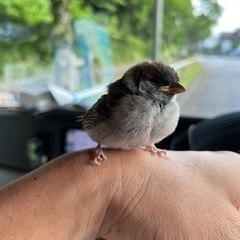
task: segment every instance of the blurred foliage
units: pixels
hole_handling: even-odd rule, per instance
[[[41,23],[50,23],[53,19],[51,14],[50,13],[50,2],[46,0],[42,1],[43,0],[34,0],[36,1],[28,0],[3,0],[5,1],[0,1],[0,10],[1,22],[4,21],[9,21],[15,22],[19,24],[24,25],[31,27],[36,26]]]
[[[114,58],[118,63],[135,61],[144,58],[151,58],[155,9],[155,1],[143,0],[114,0],[116,1],[105,0],[10,0],[0,1],[0,65],[6,62],[28,61],[45,62],[51,61],[54,54],[55,48],[63,46],[70,45],[73,40],[74,36],[72,29],[72,24],[75,19],[90,19],[97,22],[108,29],[112,40]],[[175,58],[190,55],[197,49],[198,42],[206,38],[210,35],[212,26],[214,25],[221,14],[221,9],[215,0],[199,0],[197,6],[193,6],[190,0],[164,0],[163,46],[163,52]],[[1,26],[8,23],[14,24],[18,27],[26,27],[29,31],[29,36],[23,40],[9,36],[4,38],[1,34]]]
[[[176,57],[180,55],[190,55],[196,52],[198,44],[200,41],[205,39],[210,36],[211,32],[211,28],[216,22],[221,15],[222,10],[215,0],[199,0],[197,6],[193,7],[191,0],[166,0],[164,10],[164,27],[163,36],[164,40],[165,48],[169,48],[171,55],[176,55]]]

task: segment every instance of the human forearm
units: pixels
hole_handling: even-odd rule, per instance
[[[101,176],[98,167],[92,166],[85,162],[89,156],[85,153],[75,153],[68,156],[64,156],[47,165],[42,168],[32,172],[16,182],[5,187],[0,193],[0,233],[1,239],[11,239],[15,240],[28,239],[46,239],[46,235],[51,240],[58,239],[75,239],[77,235],[81,239],[94,239],[94,235],[96,236],[105,213],[111,193],[108,190],[107,186],[104,182],[107,176]],[[104,184],[104,189],[100,190]],[[108,194],[108,199],[104,194]]]
[[[168,239],[201,240],[205,239],[222,240],[240,240],[240,218],[237,209],[239,205],[240,158],[237,154],[226,152],[221,153],[211,152],[180,152],[168,151],[165,158],[140,149],[127,151],[104,149],[108,159],[99,166],[89,164],[91,151],[80,152],[63,156],[0,191],[0,235],[2,240],[43,239],[67,239],[92,240],[100,236],[116,240]]]
[[[129,184],[122,187],[122,195],[128,199],[118,198],[115,209],[114,223],[111,227],[111,231],[104,235],[108,239],[121,240],[130,239],[143,240],[147,239],[186,240],[202,240],[206,239],[219,240],[236,240],[240,239],[240,215],[237,210],[240,200],[239,196],[240,166],[240,155],[229,152],[183,152],[167,151],[167,158],[161,158],[155,155],[142,153],[135,157],[135,166],[128,163],[124,164],[126,173],[123,182],[128,182]]]

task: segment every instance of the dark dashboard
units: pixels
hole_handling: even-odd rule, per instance
[[[0,116],[0,187],[11,181],[43,165],[52,159],[62,154],[78,150],[95,147],[96,145],[82,129],[81,123],[76,121],[77,117],[82,115],[87,109],[77,104],[71,104],[63,107],[56,108],[44,113],[34,113],[30,111],[22,109],[0,109]],[[157,144],[157,147],[170,150],[224,150],[239,151],[240,116],[240,112],[234,112],[211,119],[195,118],[181,116],[177,127],[174,133]]]

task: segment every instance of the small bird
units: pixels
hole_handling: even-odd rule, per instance
[[[100,161],[107,159],[102,149],[102,145],[118,149],[126,149],[143,148],[151,152],[161,154],[166,152],[164,150],[156,148],[154,144],[157,143],[172,133],[175,129],[177,125],[179,117],[179,106],[176,100],[176,95],[185,91],[184,86],[180,84],[177,72],[171,67],[159,61],[143,61],[129,68],[120,79],[112,83],[108,87],[108,92],[104,95],[83,115],[82,120],[83,128],[93,140],[98,143],[94,153],[95,155],[93,161],[96,165],[100,165]]]

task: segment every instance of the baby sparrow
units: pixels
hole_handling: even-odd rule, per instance
[[[177,125],[179,117],[179,106],[176,100],[175,94],[183,93],[186,89],[180,84],[178,75],[173,68],[159,61],[144,61],[135,65],[126,71],[122,78],[112,83],[108,87],[108,93],[102,96],[82,117],[83,128],[98,145],[95,150],[95,156],[93,160],[95,164],[100,165],[99,161],[106,159],[101,146],[105,145],[112,148],[121,149],[130,149],[143,147],[148,150],[155,153],[162,153],[165,151],[156,148],[154,144],[171,134],[175,129]]]

